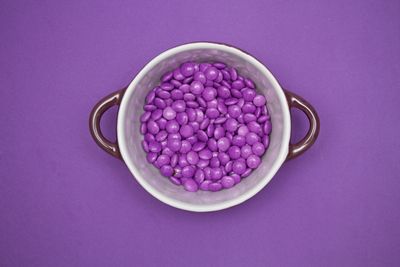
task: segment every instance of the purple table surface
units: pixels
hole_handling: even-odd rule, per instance
[[[400,163],[399,159],[400,46],[400,1],[231,1],[31,1],[4,1],[0,2],[0,31],[1,131],[0,148],[0,266],[396,266],[400,266]],[[176,45],[197,40],[205,40],[230,43],[251,53],[267,65],[284,87],[302,96],[315,106],[321,118],[321,133],[315,145],[304,155],[284,165],[268,186],[244,204],[220,212],[200,214],[182,211],[161,203],[140,187],[123,163],[106,154],[95,145],[88,131],[88,118],[91,108],[101,97],[128,84],[144,64],[163,51]],[[294,140],[301,138],[308,126],[304,114],[293,112]],[[108,137],[115,135],[115,111],[107,113],[102,123]]]

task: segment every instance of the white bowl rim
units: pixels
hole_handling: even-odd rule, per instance
[[[118,144],[122,158],[135,178],[146,191],[159,200],[166,204],[182,210],[198,212],[206,212],[222,210],[228,208],[238,205],[251,198],[265,187],[270,181],[287,158],[289,146],[291,127],[291,118],[286,97],[282,88],[276,79],[265,65],[255,58],[242,50],[229,45],[211,42],[194,42],[177,46],[169,49],[161,53],[146,64],[130,83],[125,92],[119,108],[117,122],[117,136]],[[161,61],[173,55],[181,52],[196,49],[215,49],[238,55],[258,68],[269,80],[275,89],[281,105],[284,118],[282,145],[273,165],[265,178],[254,187],[238,197],[219,203],[213,204],[195,205],[170,198],[153,189],[148,183],[144,182],[145,178],[140,173],[140,172],[132,162],[129,158],[127,143],[123,135],[125,125],[126,115],[126,111],[129,100],[138,82],[143,78],[145,74]]]

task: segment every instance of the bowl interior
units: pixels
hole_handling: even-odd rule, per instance
[[[134,79],[128,88],[121,104],[118,116],[118,141],[124,161],[140,184],[150,193],[161,201],[178,208],[194,211],[209,211],[223,209],[241,203],[255,194],[267,184],[284,161],[287,156],[290,131],[290,117],[286,99],[281,88],[273,76],[261,63],[251,56],[235,48],[226,45],[207,43],[193,43],[171,49],[161,54],[148,63]],[[248,177],[232,188],[218,192],[210,192],[200,191],[193,193],[185,191],[182,186],[173,185],[167,178],[160,175],[159,171],[146,161],[146,155],[141,146],[142,136],[139,131],[140,127],[139,117],[143,112],[143,106],[147,93],[159,84],[161,76],[166,72],[172,70],[185,61],[208,62],[223,62],[236,68],[241,75],[252,79],[255,83],[258,91],[265,95],[267,99],[267,107],[271,117],[273,128],[270,138],[270,145],[262,159],[261,165]]]

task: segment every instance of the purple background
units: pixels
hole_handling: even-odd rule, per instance
[[[0,172],[0,266],[395,266],[400,264],[400,164],[399,160],[400,42],[400,1],[231,1],[117,1],[9,1],[0,1],[0,55],[1,107]],[[311,150],[299,158],[284,165],[269,185],[252,199],[239,206],[216,213],[199,214],[182,211],[163,204],[145,192],[133,178],[125,165],[100,150],[91,139],[88,128],[88,118],[91,108],[101,97],[128,84],[143,65],[161,52],[176,45],[197,40],[206,40],[229,43],[248,51],[267,65],[285,88],[292,90],[310,101],[319,113],[322,125],[319,139]],[[301,112],[294,112],[294,138],[299,139],[308,127]],[[116,108],[105,115],[103,126],[109,137],[114,135]]]

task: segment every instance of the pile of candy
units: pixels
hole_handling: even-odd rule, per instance
[[[232,187],[250,174],[253,170],[259,166],[262,157],[269,145],[269,137],[272,127],[266,106],[266,100],[264,96],[256,92],[254,83],[250,79],[240,76],[234,68],[229,67],[222,63],[202,63],[186,62],[176,69],[163,75],[161,79],[161,84],[150,91],[145,100],[144,112],[141,117],[141,132],[144,136],[142,143],[143,148],[147,154],[147,161],[159,168],[162,175],[169,178],[173,183],[178,185],[182,184],[187,191],[195,192],[200,189],[213,192]]]

